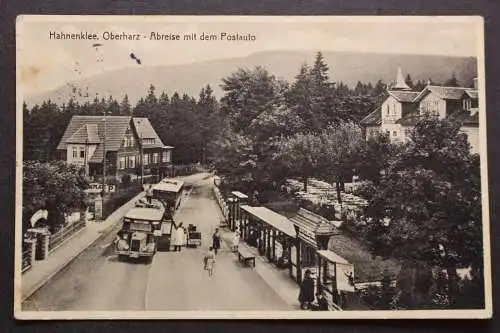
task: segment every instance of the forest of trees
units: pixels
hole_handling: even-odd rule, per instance
[[[377,103],[385,97],[386,84],[380,81],[373,83],[359,83],[351,88],[341,82],[335,83],[327,77],[328,68],[320,53],[318,57],[312,67],[304,64],[297,75],[296,81],[291,83],[280,80],[262,68],[256,68],[252,70],[239,70],[231,77],[223,79],[224,95],[219,101],[213,94],[212,87],[208,86],[201,89],[199,96],[190,96],[176,92],[159,91],[152,84],[144,95],[135,105],[131,105],[128,96],[96,96],[93,101],[79,102],[74,98],[59,106],[50,100],[31,107],[24,105],[23,110],[24,145],[24,159],[44,161],[52,160],[57,158],[56,148],[72,115],[102,115],[104,111],[109,115],[130,115],[149,118],[153,126],[165,144],[175,146],[174,162],[180,164],[202,161],[207,162],[209,145],[221,134],[225,133],[229,115],[241,117],[239,126],[245,126],[249,120],[244,117],[260,114],[262,107],[242,112],[237,111],[243,97],[234,95],[241,93],[233,87],[240,80],[253,84],[259,84],[259,80],[268,80],[265,85],[254,91],[248,93],[247,98],[255,98],[259,104],[267,99],[285,115],[285,110],[292,110],[300,119],[301,126],[291,119],[293,126],[288,128],[288,133],[308,129],[316,131],[339,119],[358,121],[372,111]],[[246,108],[253,108],[252,100],[245,100]]]

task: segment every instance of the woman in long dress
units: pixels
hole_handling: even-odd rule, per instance
[[[212,276],[215,263],[215,256],[214,249],[211,247],[210,246],[208,253],[205,255],[204,260],[204,267],[208,272],[210,277],[211,276]]]
[[[218,228],[216,228],[214,233],[212,237],[212,247],[215,253],[216,256],[217,254],[217,253],[221,246],[221,236]]]
[[[240,240],[240,232],[238,228],[236,228],[236,229],[233,236],[232,243],[233,252],[237,252]]]
[[[181,247],[184,245],[185,237],[184,229],[182,225],[182,223],[180,223],[180,225],[176,228],[175,232],[174,245],[174,251],[181,251]]]

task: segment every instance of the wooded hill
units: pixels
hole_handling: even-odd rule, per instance
[[[181,65],[163,66],[149,66],[145,64],[86,78],[70,84],[65,84],[55,90],[25,97],[25,101],[29,107],[49,99],[58,104],[67,103],[72,96],[78,102],[91,101],[96,95],[103,96],[111,95],[121,99],[126,93],[131,103],[135,104],[145,93],[150,84],[154,85],[158,91],[166,91],[172,93],[177,90],[181,95],[185,93],[191,96],[198,95],[202,88],[209,84],[212,88],[216,99],[223,96],[220,79],[228,76],[239,68],[252,68],[260,65],[277,77],[292,82],[299,67],[314,58],[316,52],[271,51],[252,54],[246,57],[225,59]],[[388,54],[334,52],[323,52],[325,62],[329,64],[329,77],[332,82],[343,82],[353,89],[358,81],[366,83],[380,80],[389,83],[395,80],[397,68],[401,67],[405,75],[410,74],[413,79],[425,82],[430,79],[437,84],[442,84],[454,74],[462,85],[471,86],[473,78],[477,75],[477,62],[475,58],[467,57],[434,56],[424,55]]]

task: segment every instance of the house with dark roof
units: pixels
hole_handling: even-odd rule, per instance
[[[69,123],[57,148],[62,159],[69,163],[84,166],[87,175],[91,177],[102,176],[103,170],[103,160],[106,160],[106,177],[120,179],[124,174],[139,175],[142,163],[144,170],[144,175],[157,174],[161,176],[167,174],[171,166],[171,158],[173,147],[164,144],[147,118],[136,118],[125,116],[73,116]]]
[[[462,126],[462,132],[467,135],[472,151],[476,153],[479,151],[479,131],[478,100],[477,79],[474,80],[474,88],[437,86],[429,84],[420,92],[413,92],[405,83],[401,70],[398,68],[397,80],[395,85],[388,89],[388,96],[379,107],[360,121],[365,131],[367,139],[378,132],[386,133],[390,138],[392,142],[405,142],[409,137],[411,131],[417,122],[425,116],[432,116],[441,119],[447,118],[454,119],[460,122]]]

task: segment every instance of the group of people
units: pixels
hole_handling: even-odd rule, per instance
[[[311,270],[307,269],[301,286],[298,299],[300,304],[300,308],[303,310],[305,309],[321,311],[328,311],[329,307],[327,299],[322,291],[318,291],[316,294],[316,303],[315,300],[315,294],[314,292],[315,288],[314,279]]]
[[[208,253],[204,256],[203,260],[204,264],[204,269],[208,271],[210,277],[212,276],[216,260],[216,256],[218,252],[221,247],[221,235],[219,229],[220,228],[216,228],[214,233],[212,236],[212,244],[209,248]],[[240,233],[238,229],[236,229],[233,235],[232,244],[232,250],[237,251],[240,239]]]
[[[208,252],[204,257],[203,259],[204,265],[204,269],[208,271],[209,276],[212,276],[216,260],[216,257],[217,253],[221,246],[221,236],[218,228],[216,228],[214,233],[212,236],[212,246],[209,247]]]

